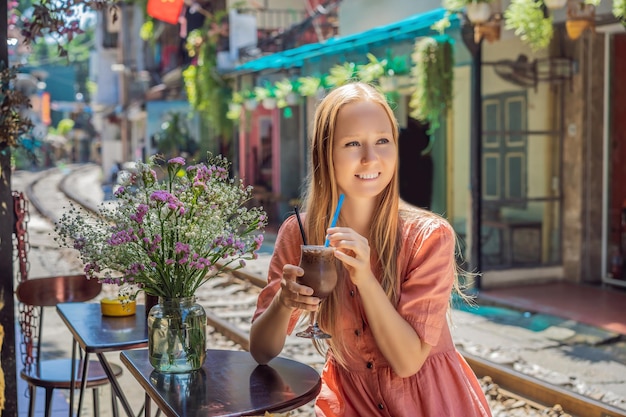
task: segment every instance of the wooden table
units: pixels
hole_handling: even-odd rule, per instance
[[[149,416],[151,398],[166,416],[173,417],[262,415],[266,412],[284,412],[301,406],[313,400],[321,390],[321,380],[317,371],[309,366],[295,361],[283,358],[276,358],[267,365],[258,365],[247,351],[207,350],[207,356],[203,367],[197,371],[179,374],[167,374],[156,372],[149,362],[147,349],[121,352],[120,358],[147,393],[145,412]]]
[[[147,323],[144,305],[137,305],[135,315],[124,317],[108,317],[101,314],[99,303],[62,303],[57,305],[57,312],[68,327],[73,336],[72,358],[76,360],[76,343],[86,353],[81,371],[82,381],[79,393],[78,416],[81,410],[86,381],[87,365],[89,361],[89,354],[95,353],[99,360],[111,383],[114,392],[129,417],[134,416],[134,412],[124,394],[104,353],[146,347],[147,343]],[[73,411],[74,390],[70,390],[70,417]],[[74,378],[76,370],[72,368],[72,376],[71,387],[75,382]]]

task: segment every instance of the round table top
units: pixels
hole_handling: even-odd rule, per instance
[[[258,365],[248,351],[208,350],[204,366],[199,370],[188,373],[172,374],[156,372],[149,362],[147,349],[121,352],[121,359],[159,408],[168,416],[229,416],[262,415],[266,412],[284,412],[308,403],[316,397],[321,388],[321,380],[318,372],[308,365],[285,358],[275,358],[267,365]]]

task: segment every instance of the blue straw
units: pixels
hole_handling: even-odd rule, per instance
[[[334,216],[330,225],[331,228],[335,226],[337,222],[341,208],[342,204],[343,204],[344,196],[343,194],[340,194],[336,209],[334,215]],[[325,242],[325,247],[328,247],[330,243],[328,237]]]

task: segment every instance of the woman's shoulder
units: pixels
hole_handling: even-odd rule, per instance
[[[448,237],[454,237],[454,230],[448,221],[443,217],[431,211],[420,208],[407,204],[403,204],[400,208],[400,214],[401,226],[403,230],[403,234],[408,238],[415,238],[420,237],[424,240],[434,234],[439,234]]]
[[[448,230],[452,230],[452,227],[446,219],[440,215],[428,210],[420,208],[407,204],[402,204],[400,207],[400,219],[405,228],[406,227],[417,229],[434,229],[443,228]]]

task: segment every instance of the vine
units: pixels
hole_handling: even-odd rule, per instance
[[[415,83],[415,87],[409,103],[412,118],[429,123],[429,134],[434,133],[440,126],[440,120],[451,106],[453,90],[453,71],[454,67],[453,42],[449,37],[425,37],[415,43],[412,58],[414,65],[411,71]]]
[[[184,83],[189,103],[224,141],[228,141],[232,135],[232,121],[227,118],[228,106],[232,91],[226,82],[217,71],[217,45],[220,34],[220,23],[227,12],[221,11],[212,15],[208,15],[202,29],[196,29],[189,34],[186,46],[190,56],[194,58],[195,62],[188,66],[183,72]]]
[[[546,48],[550,43],[553,36],[553,23],[552,16],[544,16],[543,3],[532,0],[512,0],[504,14],[505,22],[505,28],[514,30],[514,33],[524,42],[528,44],[533,51],[535,51]]]

